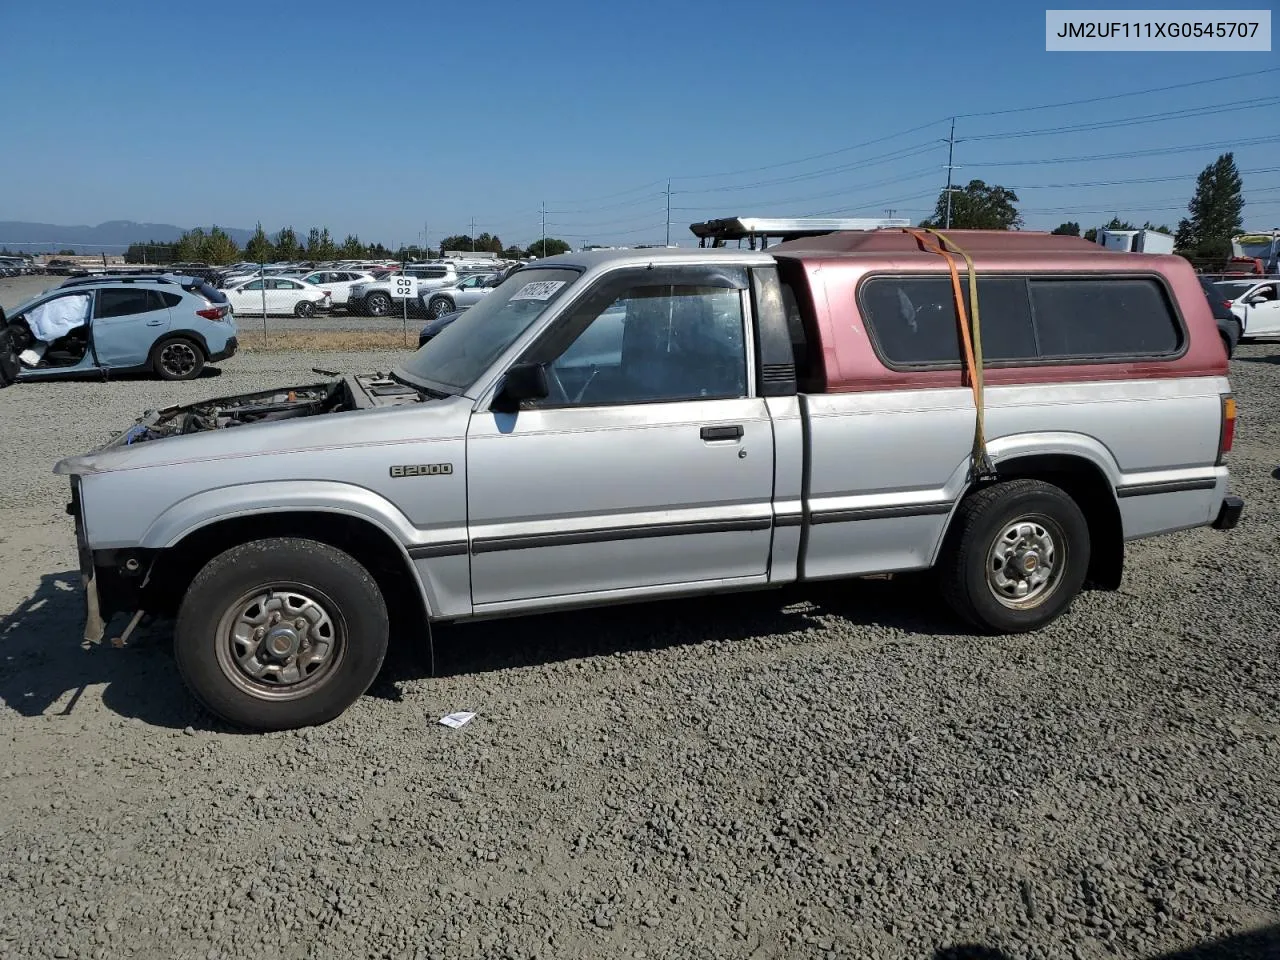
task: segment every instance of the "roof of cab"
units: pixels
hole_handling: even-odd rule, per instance
[[[633,265],[645,266],[652,263],[676,263],[692,261],[707,263],[729,262],[741,265],[768,265],[773,263],[772,251],[755,251],[733,248],[695,248],[625,249],[596,250],[564,253],[527,263],[522,269],[573,267],[588,271],[594,268]]]
[[[978,267],[1010,269],[1093,270],[1149,270],[1178,258],[1171,255],[1130,253],[1108,249],[1079,237],[1056,235],[1047,232],[955,229],[943,231],[944,235],[970,255]],[[781,242],[767,249],[773,255],[804,260],[849,260],[946,269],[944,260],[935,253],[922,250],[916,239],[904,229],[888,229],[836,233]],[[960,253],[948,244],[947,249]]]

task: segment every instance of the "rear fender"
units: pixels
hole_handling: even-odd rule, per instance
[[[1089,462],[1098,469],[1107,480],[1113,495],[1123,476],[1118,464],[1108,448],[1096,439],[1083,434],[1064,432],[1037,432],[1004,436],[987,442],[987,451],[998,474],[1000,464],[1026,457],[1043,456],[1059,456],[1076,458]],[[954,503],[932,555],[931,564],[936,563],[952,519],[961,502],[974,485],[969,478],[970,460],[967,458],[956,466],[944,488]]]

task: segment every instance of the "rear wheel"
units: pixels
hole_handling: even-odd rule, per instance
[[[978,628],[1000,633],[1017,633],[1038,629],[1064,613],[1082,588],[1089,565],[1091,546],[1087,520],[1074,500],[1059,487],[1035,480],[1011,480],[979,490],[961,504],[952,523],[939,565],[944,595],[955,611]]]
[[[314,317],[316,311],[314,302],[306,300],[301,300],[295,305],[294,312],[295,316],[302,318]]]
[[[162,379],[170,381],[184,381],[194,379],[200,375],[205,363],[205,356],[200,346],[190,339],[183,337],[176,337],[159,342],[153,349],[151,364],[156,374]]]
[[[341,714],[370,687],[380,668],[388,645],[388,615],[383,595],[367,570],[346,553],[316,541],[297,538],[270,538],[236,546],[215,557],[196,575],[183,600],[175,627],[175,656],[183,679],[204,707],[236,726],[257,730],[282,730],[325,723]]]
[[[444,297],[439,297],[431,300],[427,311],[430,318],[435,319],[447,313],[453,312],[455,308],[453,303]]]
[[[391,300],[388,295],[381,293],[376,293],[369,296],[366,300],[366,312],[370,315],[376,317],[386,316],[390,311]]]
[[[1220,338],[1221,338],[1228,359],[1231,359],[1233,355],[1233,349],[1230,337],[1223,333]]]

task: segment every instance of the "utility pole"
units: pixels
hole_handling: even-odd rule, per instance
[[[471,240],[471,252],[475,253],[475,233],[476,221],[474,217],[471,220],[470,236]]]
[[[892,219],[894,214],[897,210],[894,208],[887,208],[884,212],[886,213],[888,218]]]
[[[545,201],[543,201],[541,205],[541,223],[542,245],[542,258],[546,258],[546,216]]]
[[[956,118],[952,117],[950,127],[950,133],[947,141],[949,146],[947,172],[945,228],[950,229],[952,214],[952,184],[953,156],[955,141],[954,131]]]
[[[671,211],[671,181],[669,177],[667,184],[666,197],[666,245],[670,247],[670,233]]]

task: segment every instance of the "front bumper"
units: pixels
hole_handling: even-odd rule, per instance
[[[94,558],[86,538],[80,492],[80,477],[71,476],[71,502],[67,504],[66,512],[74,517],[75,525],[75,533],[79,566],[85,597],[86,613],[84,635],[85,642],[100,643],[105,635],[105,622],[101,614],[100,600]]]
[[[1228,495],[1224,499],[1217,517],[1212,524],[1213,528],[1219,530],[1229,530],[1234,528],[1238,523],[1244,507],[1244,502],[1242,498],[1232,495]]]
[[[227,340],[223,350],[219,352],[211,354],[209,360],[213,362],[225,360],[235,355],[238,349],[238,341],[237,337],[233,336]]]

